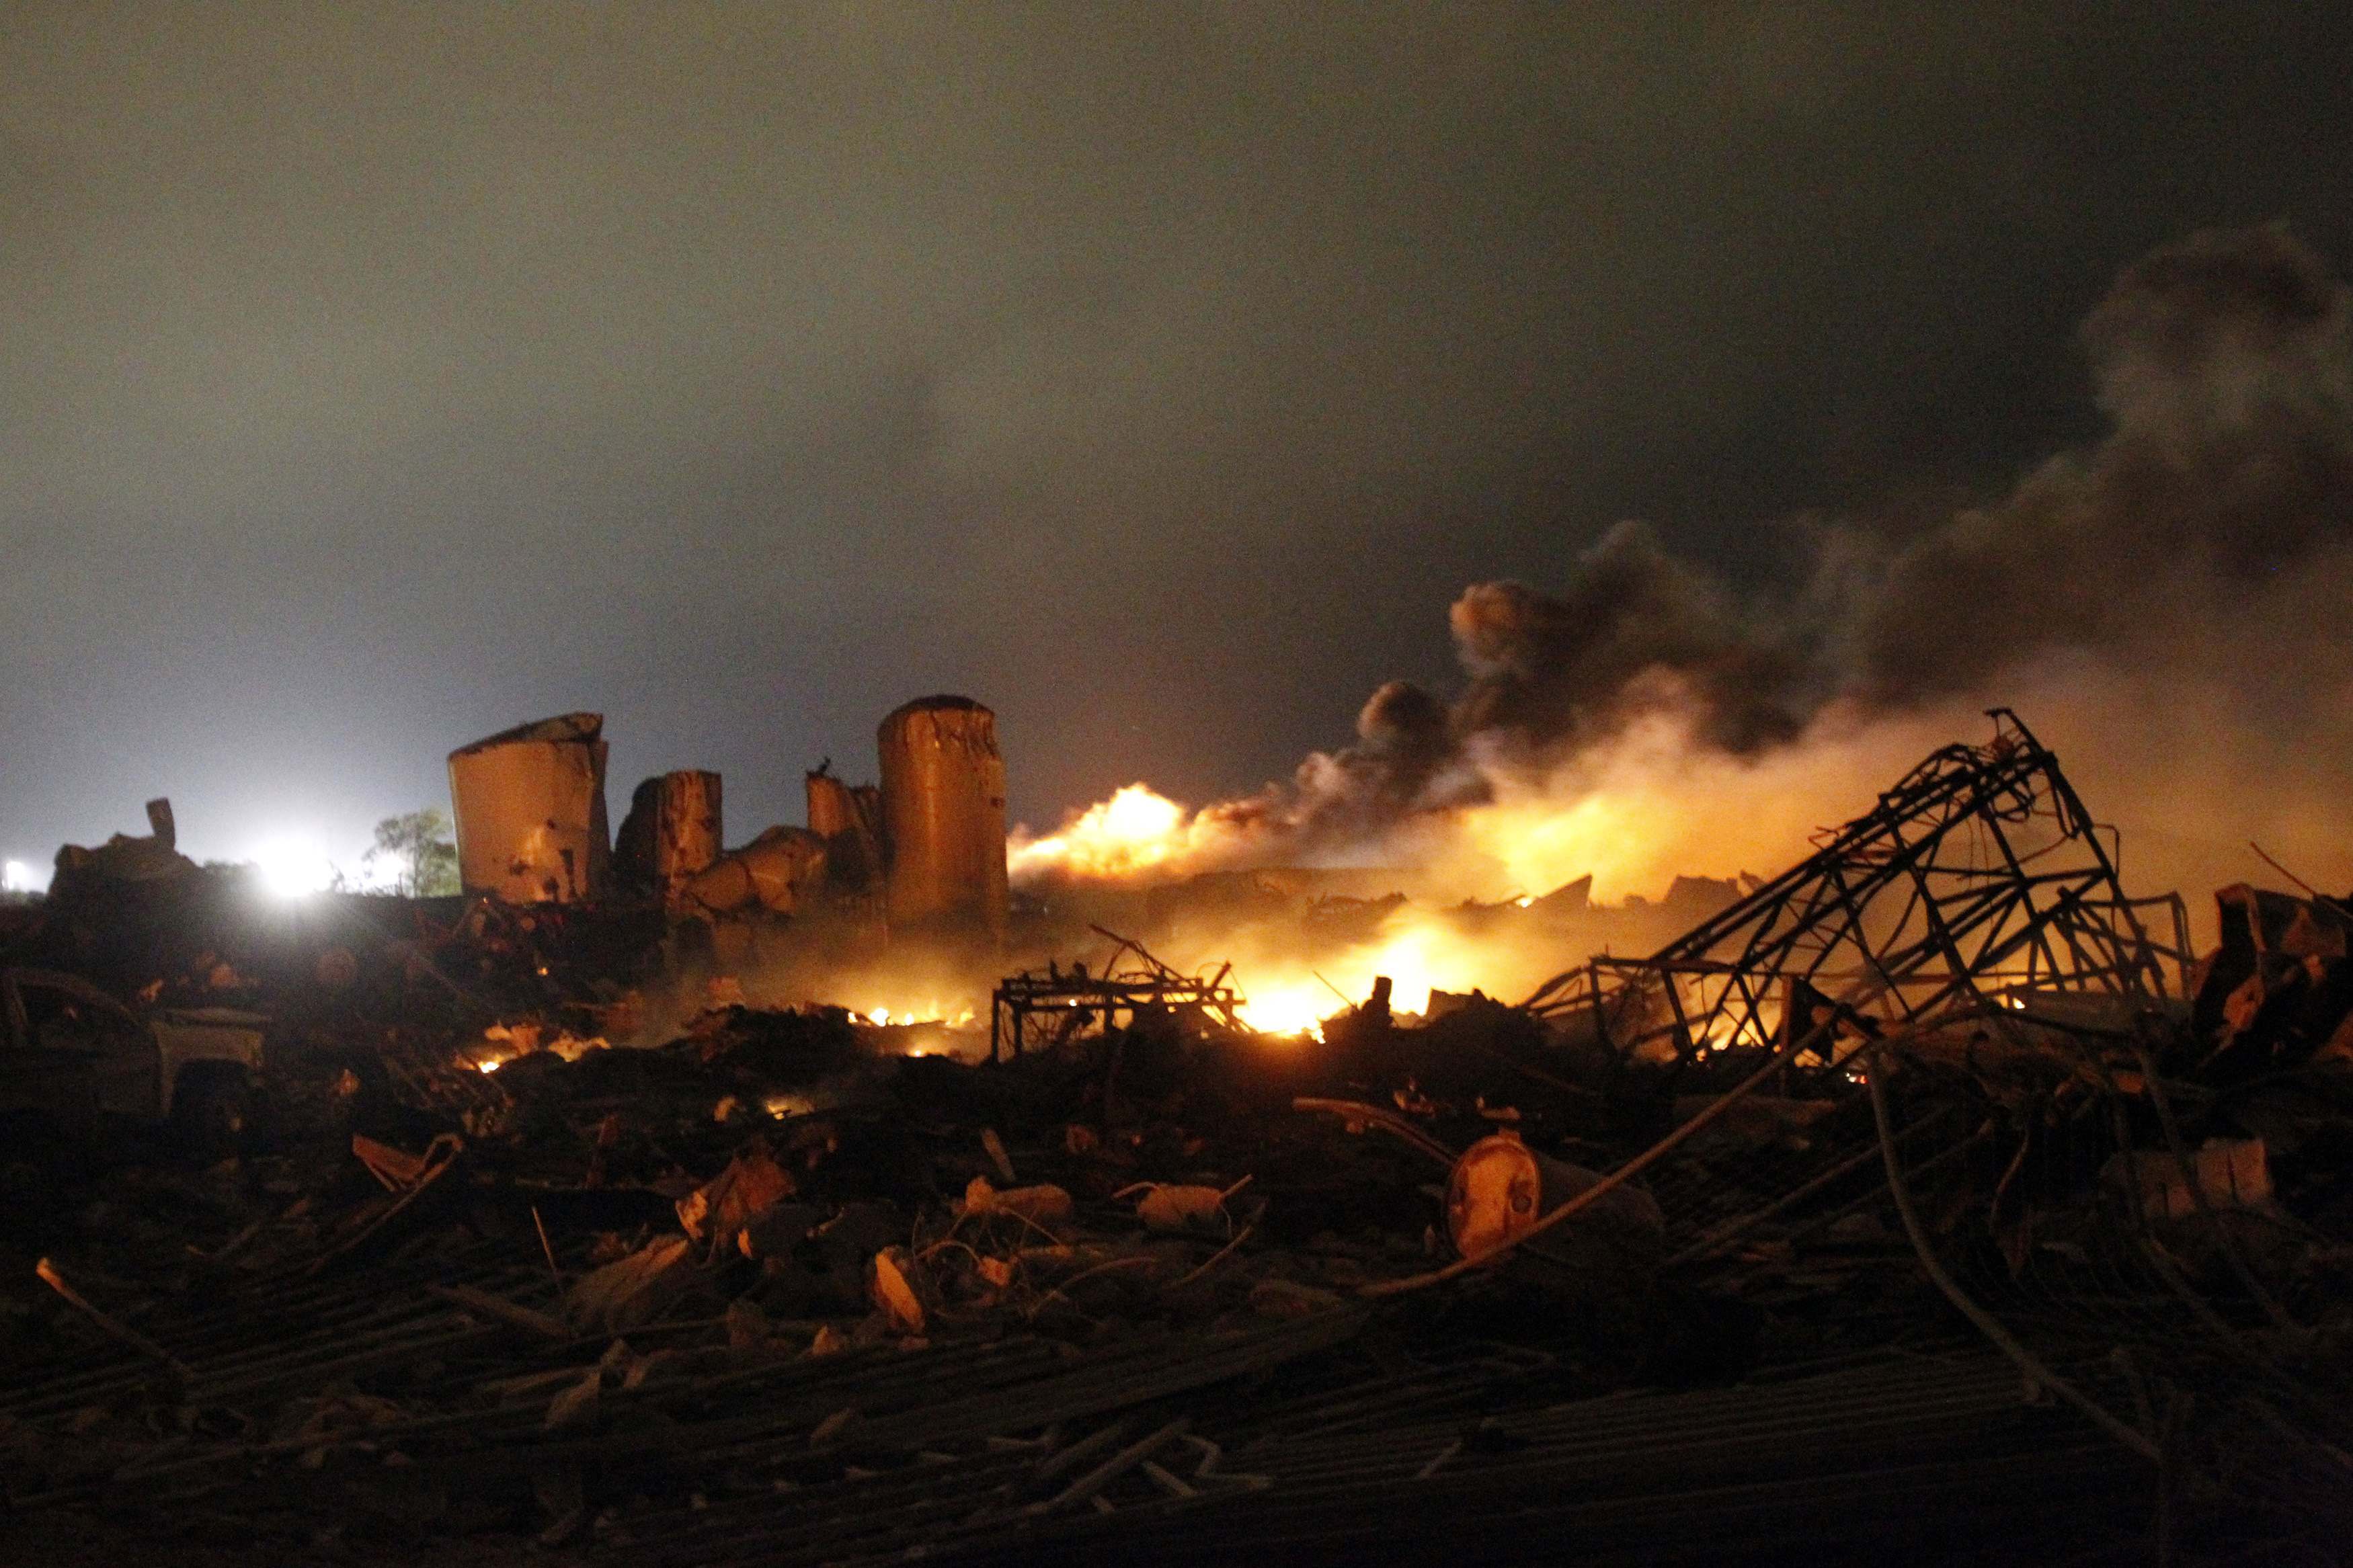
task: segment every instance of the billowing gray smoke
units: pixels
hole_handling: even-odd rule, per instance
[[[2005,680],[2052,658],[2083,658],[2147,682],[2193,679],[2284,734],[2341,694],[2353,644],[2353,292],[2284,227],[2199,233],[2131,265],[2081,329],[2110,433],[2096,447],[2052,458],[1997,503],[1934,519],[1847,517],[1794,531],[1801,552],[1793,582],[1774,592],[1738,594],[1703,565],[1672,555],[1645,525],[1621,523],[1584,553],[1556,592],[1504,582],[1472,585],[1451,606],[1450,624],[1468,686],[1450,703],[1409,682],[1382,687],[1361,711],[1355,745],[1311,757],[1288,785],[1213,810],[1275,853],[1314,853],[1427,811],[1481,800],[1500,769],[1541,770],[1670,704],[1707,747],[1749,756],[1789,741],[1830,701],[1889,714],[1961,696],[2003,700]]]
[[[1746,752],[1793,735],[1802,716],[1798,691],[1808,662],[1801,648],[1763,619],[1746,613],[1700,572],[1667,554],[1646,525],[1629,521],[1616,526],[1582,557],[1568,587],[1558,595],[1543,595],[1514,583],[1478,584],[1464,592],[1449,613],[1459,658],[1472,681],[1451,716],[1456,737],[1503,734],[1539,746],[1586,744],[1616,729],[1657,676],[1671,673],[1696,704],[1704,739],[1726,749]]]

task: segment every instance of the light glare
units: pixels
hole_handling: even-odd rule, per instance
[[[282,838],[265,842],[251,856],[264,889],[271,897],[295,900],[323,890],[332,884],[335,875],[334,867],[314,842],[293,838]]]

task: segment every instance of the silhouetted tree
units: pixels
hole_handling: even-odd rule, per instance
[[[435,806],[381,820],[375,828],[375,847],[365,856],[366,862],[396,868],[392,879],[393,891],[407,897],[434,897],[459,893],[460,887],[458,857],[448,816]]]

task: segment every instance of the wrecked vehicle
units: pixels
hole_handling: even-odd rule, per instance
[[[69,1136],[88,1141],[121,1123],[168,1127],[184,1148],[202,1157],[233,1152],[244,1137],[263,1067],[267,1016],[228,1007],[162,1008],[149,1012],[123,1003],[84,979],[59,972],[19,966],[0,972],[0,1015],[5,1015],[6,1067],[0,1074],[0,1115],[12,1122],[45,1122]]]

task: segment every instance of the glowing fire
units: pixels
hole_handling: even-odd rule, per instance
[[[1271,1035],[1304,1035],[1319,1041],[1323,1038],[1323,1019],[1346,1007],[1332,992],[1311,979],[1306,988],[1290,982],[1255,992],[1237,1014],[1249,1027]]]
[[[1724,878],[1784,865],[1804,855],[1813,830],[1848,816],[1883,782],[1949,735],[1949,721],[1938,716],[1865,722],[1833,704],[1798,742],[1754,758],[1732,756],[1695,741],[1687,718],[1667,710],[1637,721],[1610,740],[1551,762],[1482,757],[1477,764],[1485,796],[1476,804],[1409,815],[1347,847],[1347,864],[1412,866],[1417,897],[1490,900],[1526,899],[1590,874],[1597,901],[1659,898],[1677,875]],[[1060,879],[1133,882],[1170,881],[1209,870],[1308,862],[1263,812],[1215,805],[1195,810],[1136,783],[1071,816],[1057,833],[1038,837],[1018,829],[1008,846],[1008,868],[1017,884]]]
[[[1008,847],[1008,873],[1018,881],[1055,874],[1099,879],[1126,879],[1162,869],[1187,872],[1217,837],[1214,823],[1140,783],[1130,784],[1071,817],[1057,834],[1035,838],[1018,829]]]
[[[1745,850],[1762,837],[1799,841],[1814,824],[1810,816],[1780,813],[1759,824],[1733,764],[1716,770],[1723,777],[1660,779],[1646,766],[1659,759],[1642,752],[1596,776],[1499,780],[1491,801],[1401,825],[1381,858],[1415,866],[1414,879],[1460,897],[1533,902],[1532,889],[1547,890],[1589,873],[1598,897],[1655,896],[1677,873],[1728,875],[1755,860]],[[1194,811],[1137,783],[1082,810],[1052,836],[1033,838],[1017,832],[1008,848],[1008,867],[1017,883],[1054,879],[1140,882],[1175,879],[1257,858],[1235,817],[1214,807]],[[1741,803],[1732,817],[1720,809],[1727,800]]]
[[[1299,928],[1259,930],[1215,917],[1155,936],[1156,954],[1187,971],[1231,960],[1246,1022],[1269,1032],[1298,1033],[1366,998],[1376,976],[1390,976],[1394,1011],[1427,1014],[1433,988],[1515,1000],[1588,953],[1568,913],[1555,918],[1534,907],[1541,896],[1587,876],[1595,905],[1626,913],[1632,900],[1659,900],[1679,875],[1725,879],[1788,863],[1805,853],[1810,834],[1870,796],[1863,782],[1891,776],[1916,750],[1921,736],[1885,724],[1844,727],[1833,710],[1801,744],[1749,760],[1701,746],[1672,711],[1637,722],[1609,742],[1550,762],[1482,758],[1484,795],[1472,804],[1409,815],[1347,847],[1348,863],[1409,867],[1396,889],[1414,900],[1354,939],[1302,941]],[[1194,810],[1140,784],[1074,814],[1055,835],[1014,837],[1009,865],[1017,881],[1171,882],[1210,870],[1296,863],[1285,858],[1306,848],[1262,814],[1219,805]],[[1451,917],[1450,907],[1461,900],[1516,905],[1531,918],[1516,927]],[[1637,943],[1671,937],[1681,924],[1652,931],[1630,915],[1611,934]]]
[[[493,1024],[483,1030],[482,1040],[486,1049],[474,1057],[474,1066],[484,1075],[495,1073],[512,1060],[543,1050],[566,1062],[575,1061],[588,1051],[610,1048],[604,1037],[583,1038],[560,1029],[554,1038],[543,1040],[543,1026],[529,1021],[512,1024]]]
[[[1546,975],[1535,972],[1556,967],[1556,954],[1546,952],[1524,959],[1499,953],[1493,940],[1471,938],[1408,906],[1392,914],[1371,941],[1320,954],[1311,963],[1277,952],[1236,961],[1236,980],[1248,1000],[1239,1014],[1251,1027],[1273,1034],[1310,1033],[1321,1038],[1321,1021],[1367,999],[1378,976],[1391,979],[1391,1009],[1401,1014],[1426,1014],[1433,990],[1467,991],[1476,986],[1493,994],[1531,988]]]
[[[934,998],[922,1007],[902,1007],[877,1006],[867,1012],[851,1011],[853,1019],[881,1027],[905,1026],[932,1024],[962,1028],[971,1025],[977,1015],[971,1005],[954,1006]]]
[[[1306,933],[1298,916],[1253,916],[1236,904],[1208,904],[1187,924],[1181,900],[1150,939],[1156,956],[1187,972],[1206,973],[1229,960],[1245,1021],[1270,1033],[1298,1034],[1366,999],[1376,975],[1390,976],[1394,1011],[1427,1014],[1431,990],[1472,991],[1514,1002],[1608,942],[1647,950],[1689,925],[1691,910],[1659,909],[1653,920],[1633,907],[1661,900],[1679,876],[1725,880],[1788,865],[1808,854],[1815,832],[1863,808],[1885,782],[1969,724],[1950,712],[1927,710],[1893,718],[1832,703],[1789,743],[1750,756],[1731,755],[1696,738],[1689,721],[1670,706],[1575,752],[1522,756],[1480,750],[1467,759],[1481,788],[1455,792],[1467,804],[1403,814],[1342,845],[1284,809],[1299,797],[1282,790],[1194,810],[1138,783],[1076,813],[1050,837],[1017,833],[1008,848],[1012,877],[1021,883],[1170,884],[1211,870],[1346,866],[1407,867],[1394,889],[1412,900],[1383,918],[1341,918]],[[1573,900],[1547,901],[1544,895],[1588,876],[1591,904],[1609,919],[1584,924]],[[1525,921],[1491,917],[1499,901],[1527,911]],[[1468,900],[1489,912],[1452,908]]]

